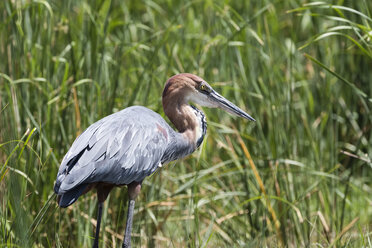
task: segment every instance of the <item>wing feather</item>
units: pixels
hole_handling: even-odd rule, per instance
[[[128,184],[134,181],[142,181],[145,177],[150,175],[157,169],[168,144],[168,134],[158,130],[157,125],[167,125],[160,115],[150,110],[143,107],[130,107],[107,117],[93,124],[77,138],[64,158],[59,169],[55,186],[55,190],[57,194],[62,194],[82,184],[97,182],[106,182],[119,185]],[[166,130],[171,129],[167,127]]]

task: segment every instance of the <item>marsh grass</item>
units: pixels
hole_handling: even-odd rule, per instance
[[[356,1],[333,1],[334,5],[322,2],[284,1],[188,1],[102,1],[71,0],[61,1],[27,0],[23,1],[5,0],[0,3],[0,241],[3,247],[88,247],[92,246],[96,209],[95,194],[87,194],[68,209],[59,209],[56,204],[53,186],[60,161],[77,135],[96,120],[130,105],[144,105],[162,114],[161,94],[164,83],[169,76],[181,72],[190,72],[200,75],[222,94],[250,113],[258,122],[253,123],[233,117],[219,110],[203,109],[208,118],[208,133],[201,148],[187,159],[169,164],[146,180],[136,206],[132,241],[135,247],[304,247],[372,247],[371,224],[372,215],[371,186],[371,103],[372,89],[371,2],[366,0]],[[118,188],[113,190],[105,205],[100,243],[103,248],[120,246],[125,225],[126,189]]]

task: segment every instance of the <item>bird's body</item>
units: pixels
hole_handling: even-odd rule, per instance
[[[102,182],[115,185],[127,185],[133,182],[142,182],[144,178],[152,174],[163,164],[185,156],[191,153],[195,150],[182,135],[171,128],[160,115],[153,111],[141,106],[132,106],[104,118],[93,124],[80,135],[72,145],[69,151],[65,156],[60,166],[55,185],[55,192],[61,196],[60,205],[65,207],[75,202],[80,195],[79,193],[83,193],[88,185],[94,183]],[[203,139],[202,135],[199,139]]]
[[[148,108],[137,106],[130,107],[101,119],[87,128],[74,142],[60,165],[54,190],[58,197],[58,202],[61,207],[66,207],[72,204],[83,194],[96,187],[99,202],[98,221],[94,246],[98,248],[98,240],[99,226],[103,203],[114,186],[128,185],[129,195],[129,205],[126,234],[123,247],[129,247],[134,201],[140,190],[142,181],[165,163],[184,157],[196,150],[203,140],[206,130],[206,121],[203,113],[195,107],[189,105],[189,100],[206,107],[219,107],[229,112],[254,121],[250,116],[214,91],[203,79],[194,75],[185,73],[171,77],[167,82],[163,92],[163,107],[165,113],[178,131],[173,130],[161,116]]]

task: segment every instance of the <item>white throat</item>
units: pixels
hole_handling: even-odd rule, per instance
[[[198,122],[198,126],[196,130],[195,141],[197,147],[199,147],[201,144],[203,140],[206,133],[207,128],[207,124],[205,116],[202,111],[201,111],[194,106],[190,105],[190,108],[191,106],[193,112],[197,118]]]

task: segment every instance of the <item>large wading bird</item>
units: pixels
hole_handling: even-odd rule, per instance
[[[202,143],[207,127],[205,117],[202,111],[188,103],[193,102],[202,106],[222,109],[230,113],[250,120],[255,121],[251,116],[213,90],[211,86],[201,78],[193,74],[183,73],[171,77],[166,83],[162,96],[163,110],[178,131],[173,130],[159,114],[147,108],[140,106],[132,106],[110,115],[89,126],[74,142],[64,158],[60,166],[54,188],[59,206],[65,208],[72,204],[82,195],[95,188],[97,192],[98,204],[97,223],[93,247],[98,247],[100,226],[103,204],[113,187],[127,185],[129,199],[126,226],[123,247],[130,247],[132,223],[135,200],[140,192],[142,181],[148,176],[152,174],[165,163],[185,157],[195,151]]]

